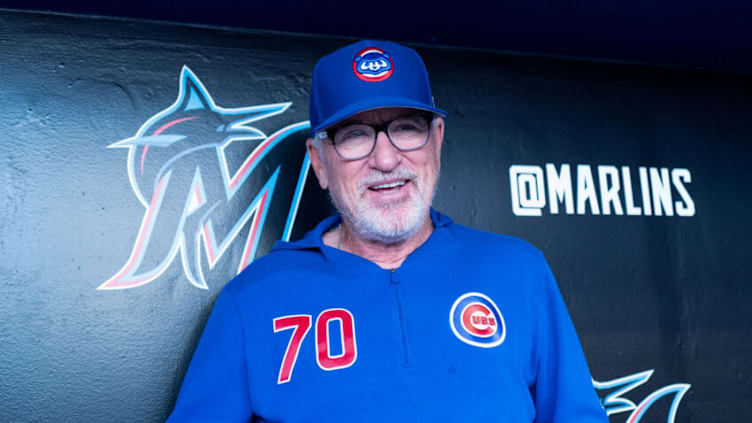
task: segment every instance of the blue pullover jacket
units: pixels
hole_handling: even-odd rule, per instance
[[[522,240],[467,228],[432,210],[431,216],[435,229],[427,241],[410,255],[398,269],[386,270],[363,258],[322,244],[322,235],[341,221],[338,215],[325,220],[298,242],[278,242],[269,255],[258,259],[228,284],[219,296],[194,355],[169,422],[513,422],[604,423],[608,421],[594,391],[587,365],[573,326],[543,254]]]

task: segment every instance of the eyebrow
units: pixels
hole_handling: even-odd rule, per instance
[[[338,128],[344,127],[353,124],[363,124],[370,125],[375,123],[366,123],[364,120],[356,118],[352,118],[339,123],[335,126]],[[414,112],[396,116],[391,119],[388,119],[387,122],[390,122],[397,119],[402,118],[414,116],[422,116],[419,110]],[[384,123],[383,121],[379,123]]]

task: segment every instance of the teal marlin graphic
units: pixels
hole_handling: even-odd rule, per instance
[[[286,215],[284,230],[274,238],[289,239],[309,165],[307,155],[296,163],[269,163],[263,160],[288,140],[306,135],[311,125],[306,121],[290,124],[268,135],[254,126],[257,122],[283,113],[291,106],[290,102],[231,108],[217,106],[206,88],[188,67],[184,66],[180,74],[180,87],[177,99],[171,106],[148,119],[132,137],[111,144],[107,148],[128,148],[127,167],[132,189],[145,210],[130,256],[120,270],[99,286],[100,290],[124,289],[145,285],[162,275],[179,254],[185,276],[190,283],[201,289],[208,289],[202,259],[203,254],[209,269],[213,269],[241,233],[249,232],[239,258],[234,258],[238,274],[254,259],[280,177],[283,166],[294,166],[293,190],[282,210],[275,211]],[[231,172],[225,152],[229,145],[240,142],[251,143],[255,146],[242,163]],[[249,191],[254,196],[249,203]]]
[[[593,381],[594,386],[609,417],[613,415],[628,412],[630,413],[624,423],[640,423],[654,404],[663,398],[671,399],[668,414],[665,419],[665,423],[674,423],[678,407],[683,397],[692,385],[684,383],[672,384],[661,388],[649,394],[638,404],[623,396],[638,387],[646,383],[655,371],[652,369],[604,382]],[[654,414],[649,421],[657,421],[663,417]]]

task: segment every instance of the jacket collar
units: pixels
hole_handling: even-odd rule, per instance
[[[323,242],[323,234],[341,223],[342,221],[341,215],[337,214],[323,220],[312,230],[306,233],[303,238],[297,241],[293,242],[278,241],[271,250],[292,250],[315,249],[323,250],[325,246]],[[435,230],[445,227],[453,223],[451,218],[438,212],[431,208],[430,213],[431,219]]]

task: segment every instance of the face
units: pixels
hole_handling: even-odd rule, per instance
[[[323,189],[328,189],[333,202],[350,229],[354,231],[356,236],[364,240],[392,244],[404,241],[415,235],[422,226],[427,223],[429,210],[437,183],[440,165],[440,155],[444,129],[443,119],[437,116],[433,125],[429,125],[429,140],[424,146],[416,150],[406,152],[398,150],[389,140],[385,132],[378,132],[375,147],[369,156],[355,160],[345,160],[338,155],[330,140],[322,140],[320,149],[316,148],[312,139],[308,140],[307,146],[313,168]],[[415,114],[416,110],[403,108],[386,108],[363,112],[348,119],[347,123],[379,124],[401,117]]]

